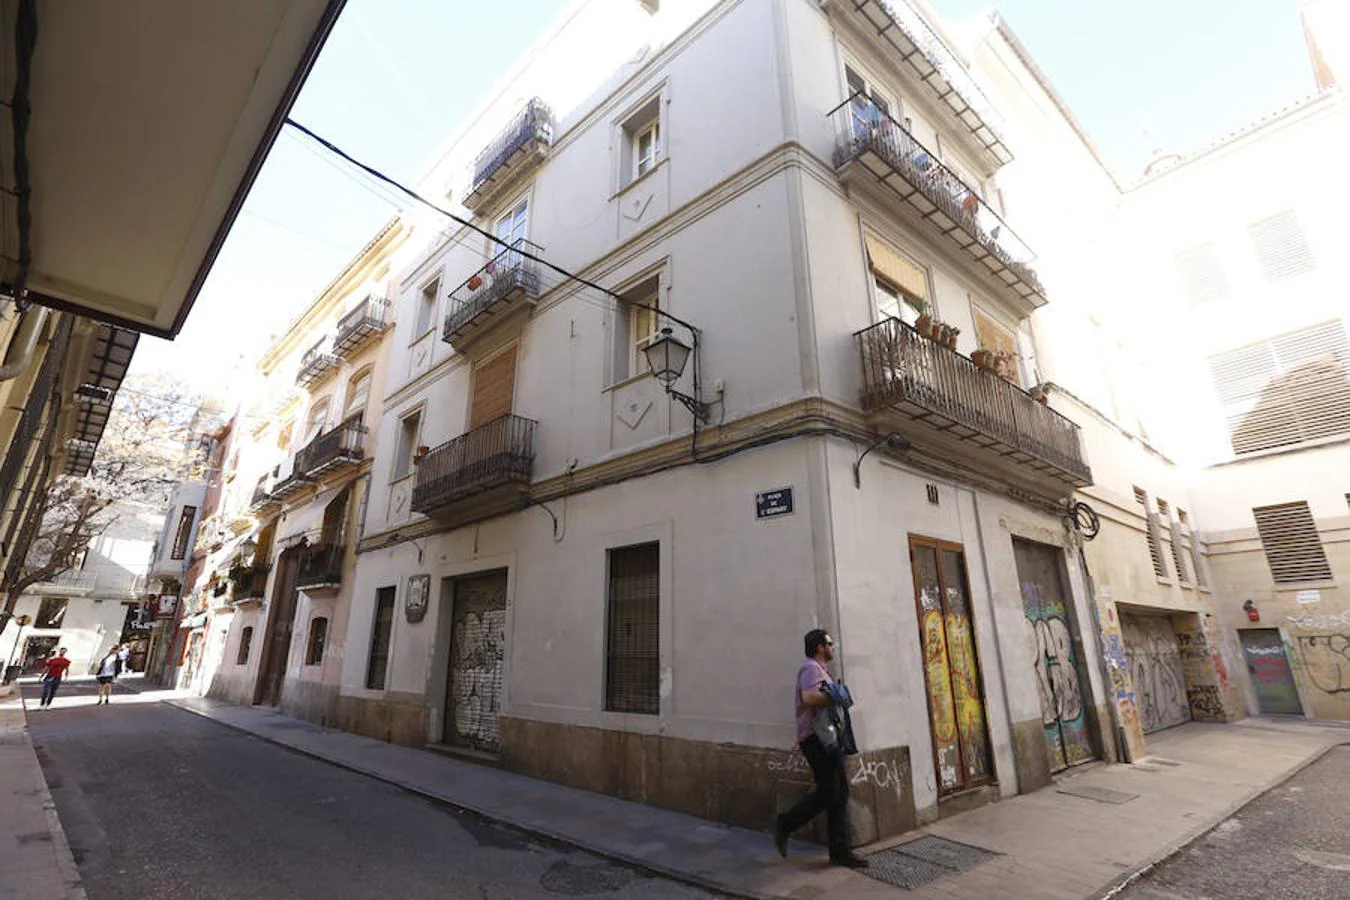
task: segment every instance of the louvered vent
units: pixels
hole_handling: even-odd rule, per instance
[[[1229,293],[1229,284],[1211,244],[1206,244],[1178,254],[1174,260],[1182,286],[1191,305],[1198,306],[1219,300]]]
[[[1266,556],[1275,582],[1279,584],[1324,580],[1331,578],[1331,570],[1317,531],[1316,525],[1306,501],[1252,509]]]
[[[1146,520],[1146,531],[1149,551],[1155,573],[1160,577],[1167,577],[1168,573],[1164,558],[1161,551],[1159,530],[1157,516],[1149,509],[1148,493],[1135,486],[1134,491],[1136,501],[1144,507]]]
[[[1300,443],[1304,441],[1350,433],[1350,345],[1342,322],[1333,321],[1210,357],[1209,363],[1214,386],[1223,406],[1234,452],[1240,454]]]
[[[1299,274],[1315,268],[1315,261],[1295,213],[1291,210],[1284,212],[1248,226],[1248,230],[1253,242],[1261,267],[1267,278],[1273,280]]]

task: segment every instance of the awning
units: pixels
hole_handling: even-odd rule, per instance
[[[191,630],[202,627],[206,622],[208,616],[207,612],[203,611],[188,617],[180,622],[179,628],[183,630]]]
[[[9,107],[0,111],[0,175],[0,284],[15,285],[25,244],[31,248],[26,284],[34,301],[148,334],[172,338],[184,321],[300,89],[343,6],[345,0],[270,0],[246,3],[138,0],[134,2],[9,0],[0,4],[0,39],[6,64],[0,72],[0,92]],[[15,92],[20,64],[32,66],[27,80],[26,185],[16,179],[15,139],[24,105]],[[27,200],[32,226],[22,229],[21,196]]]
[[[927,280],[924,270],[871,236],[866,236],[865,241],[872,269],[896,287],[901,289],[912,296],[926,301],[928,297]]]

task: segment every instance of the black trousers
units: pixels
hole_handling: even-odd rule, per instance
[[[851,852],[851,839],[847,811],[849,789],[842,749],[827,750],[813,734],[802,743],[802,749],[812,770],[816,789],[783,815],[782,824],[789,833],[801,828],[822,811],[826,811],[829,853],[832,857],[846,855]]]

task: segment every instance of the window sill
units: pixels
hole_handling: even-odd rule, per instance
[[[668,163],[668,157],[663,157],[658,163],[646,172],[630,181],[622,186],[608,198],[612,201],[619,198],[631,190],[639,186],[663,168]]]
[[[391,478],[389,485],[391,488],[397,486],[406,481],[415,477],[416,473],[416,469],[414,466],[414,469],[402,475],[396,475]]]
[[[412,347],[421,342],[436,331],[436,326],[433,324],[424,331],[411,339],[408,346]]]
[[[1178,586],[1177,581],[1173,578],[1155,575],[1156,583],[1162,586],[1171,587]]]
[[[644,380],[650,380],[655,381],[654,377],[649,371],[635,375],[629,376],[602,389],[602,393],[610,393],[621,389]]]

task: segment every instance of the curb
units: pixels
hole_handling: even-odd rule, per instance
[[[46,816],[58,870],[66,887],[66,900],[89,900],[83,884],[52,796],[29,732],[26,715],[27,710],[26,701],[19,692],[19,707],[23,720],[23,743],[33,755],[33,764],[37,774],[39,799]]]
[[[530,822],[509,818],[497,812],[483,809],[401,782],[386,774],[327,756],[320,752],[290,745],[276,738],[215,717],[208,712],[188,706],[176,700],[164,700],[165,704],[271,743],[290,751],[374,779],[455,810],[472,814],[481,818],[548,841],[584,850],[594,855],[620,863],[627,867],[693,887],[740,900],[786,900],[784,895],[754,892],[632,856],[571,836],[560,834]],[[87,900],[82,891],[78,900]]]
[[[1220,813],[1172,842],[1165,848],[1127,874],[1120,876],[1103,889],[1091,896],[1089,900],[1111,900],[1162,863],[1212,831],[1219,825],[1262,796],[1286,782],[1320,760],[1336,747],[1350,746],[1350,741],[1335,741],[1327,744],[1287,771],[1278,775],[1246,796],[1232,803]]]

